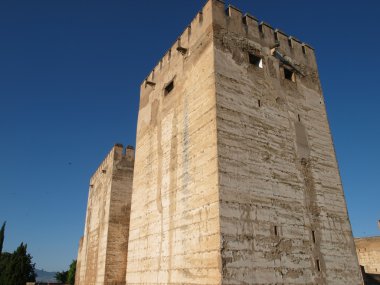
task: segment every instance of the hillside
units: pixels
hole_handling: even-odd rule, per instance
[[[39,282],[56,282],[55,276],[56,272],[49,272],[42,270],[36,269],[35,272],[37,275],[36,281]]]

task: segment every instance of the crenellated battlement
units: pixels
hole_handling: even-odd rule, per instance
[[[98,176],[107,174],[107,170],[108,172],[111,165],[112,166],[114,161],[117,160],[121,160],[122,158],[126,158],[128,162],[129,161],[133,162],[134,160],[134,151],[135,153],[134,147],[129,145],[125,148],[124,148],[123,144],[117,143],[116,143],[107,155],[103,160],[97,169],[93,174],[91,178],[90,183],[92,186],[92,181]]]
[[[190,47],[194,43],[196,39],[194,35],[199,34],[199,30],[206,25],[212,23],[212,16],[211,9],[207,9],[210,4],[213,0],[210,0],[197,14],[190,23],[185,29],[182,33],[159,61],[154,68],[144,80],[141,86],[154,85],[155,74],[161,71],[165,66],[169,65],[173,58],[182,57],[187,55]]]
[[[259,21],[259,19],[252,15],[248,13],[243,14],[241,10],[232,5],[228,5],[226,8],[224,2],[219,0],[214,0],[214,6],[219,12],[224,10],[226,16],[232,21],[236,24],[236,28],[235,32],[239,32],[239,33],[243,30],[247,31],[248,30],[254,34],[258,35],[257,31],[262,38],[268,38],[268,40],[274,43],[280,41],[280,44],[284,44],[277,38],[280,33],[284,40],[285,37],[287,45],[289,45],[289,41],[294,41],[298,42],[301,46],[305,46],[306,49],[314,50],[310,45],[299,40],[295,37],[287,34],[279,29],[273,27],[269,24],[263,21]]]
[[[224,28],[231,32],[252,40],[266,47],[270,47],[279,44],[280,48],[286,53],[302,59],[300,61],[306,64],[309,62],[311,66],[315,66],[314,48],[295,37],[287,34],[281,30],[273,27],[269,24],[255,17],[248,13],[244,13],[238,8],[232,5],[226,6],[225,2],[221,0],[209,0],[197,14],[191,22],[164,55],[154,68],[144,80],[141,87],[150,87],[154,88],[156,84],[155,78],[162,69],[171,64],[172,61],[191,56],[191,50],[198,39],[207,28],[212,25],[214,29]],[[302,60],[303,56],[305,60]]]

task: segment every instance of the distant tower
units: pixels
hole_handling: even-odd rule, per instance
[[[313,48],[248,15],[243,16],[239,10],[231,6],[226,11],[223,1],[210,0],[142,84],[138,122],[135,170],[134,174],[127,271],[127,284],[362,284],[360,272],[323,98]]]
[[[132,190],[133,169],[134,161],[134,151],[133,147],[127,147],[124,153],[122,145],[116,144],[91,178],[88,201],[84,235],[80,242],[78,254],[75,285],[90,285],[101,284],[124,285],[127,259],[129,225],[130,205]]]

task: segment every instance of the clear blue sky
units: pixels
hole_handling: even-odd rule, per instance
[[[21,241],[27,242],[38,268],[49,270],[64,270],[76,258],[78,242],[83,233],[89,178],[114,143],[134,144],[139,95],[139,85],[203,5],[204,1],[148,1],[106,0],[102,1],[50,0],[0,0],[0,222],[7,220],[5,250],[14,250]],[[380,73],[380,37],[379,28],[380,2],[368,0],[358,1],[306,1],[302,0],[284,1],[233,0],[232,4],[316,47],[319,69],[354,233],[355,236],[380,235],[376,222],[380,218],[379,201],[380,117],[379,113],[380,99],[379,89]]]

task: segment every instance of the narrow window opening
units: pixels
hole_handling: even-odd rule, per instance
[[[288,43],[291,48],[293,48],[293,43],[291,38],[288,38]]]
[[[199,23],[202,23],[203,21],[203,13],[201,10],[199,13]]]
[[[295,75],[293,71],[287,68],[284,68],[284,73],[285,79],[295,82]]]
[[[253,54],[249,53],[249,60],[250,64],[251,64],[259,68],[263,68],[263,59],[260,57]]]
[[[259,31],[262,35],[263,36],[264,36],[263,29],[263,24],[259,24],[258,29],[259,27]]]
[[[274,39],[277,43],[278,41],[278,33],[276,29],[274,32]]]
[[[258,100],[258,107],[261,107],[261,100]]]
[[[174,81],[171,81],[165,88],[165,95],[168,95],[174,88]]]
[[[306,54],[306,50],[304,45],[302,45],[302,50],[303,54]]]
[[[301,120],[299,113],[297,116],[298,118],[299,123]]]
[[[277,236],[279,235],[278,231],[278,227],[276,226],[274,226],[274,235]]]
[[[316,243],[316,239],[315,232],[316,231],[312,230],[312,240],[314,244]]]
[[[317,269],[319,272],[321,271],[320,260],[318,259],[316,259],[316,263]]]
[[[243,24],[246,25],[247,25],[247,16],[244,16],[242,19]]]

